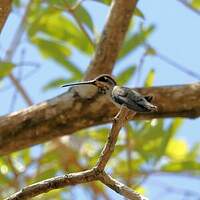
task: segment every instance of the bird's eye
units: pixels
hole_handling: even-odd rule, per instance
[[[102,76],[103,77],[99,77],[98,80],[104,82],[108,82],[109,81],[108,77]]]

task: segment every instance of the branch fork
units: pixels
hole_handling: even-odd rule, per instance
[[[108,139],[101,153],[101,155],[96,165],[92,169],[76,173],[73,173],[48,179],[42,181],[23,188],[23,189],[9,197],[5,200],[18,200],[27,199],[49,191],[55,189],[61,188],[70,185],[74,185],[82,183],[85,183],[93,181],[98,181],[98,180],[116,192],[120,194],[126,198],[133,200],[148,200],[144,197],[130,188],[116,180],[106,173],[105,170],[106,165],[111,157],[115,147],[119,133],[124,124],[127,120],[127,116],[130,111],[126,107],[122,106],[119,112],[115,118],[114,118],[111,130],[108,136]]]

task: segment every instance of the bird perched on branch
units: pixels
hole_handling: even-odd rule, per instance
[[[94,85],[98,88],[98,92],[106,95],[110,98],[113,103],[119,107],[124,106],[131,110],[132,110],[136,112],[150,112],[157,111],[157,106],[156,106],[152,104],[151,103],[153,97],[151,96],[143,96],[134,90],[127,87],[125,87],[117,86],[116,82],[110,75],[104,74],[101,75],[92,80],[75,83],[67,84],[63,85],[62,87],[74,86],[81,85],[87,85],[89,84]]]

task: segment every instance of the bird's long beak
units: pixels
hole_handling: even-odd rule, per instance
[[[90,80],[92,81],[86,81],[75,83],[66,84],[61,86],[62,87],[74,86],[83,85],[90,85],[88,84],[97,85],[95,83],[97,82],[94,80]]]

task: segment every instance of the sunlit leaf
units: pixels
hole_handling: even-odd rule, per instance
[[[0,79],[1,79],[9,75],[14,67],[15,67],[15,64],[14,64],[10,62],[8,62],[0,61]]]
[[[134,142],[134,149],[146,160],[150,160],[155,158],[160,147],[160,146],[162,139],[164,130],[163,129],[163,120],[157,120],[159,121],[155,124],[157,125],[152,126],[150,122],[149,123],[145,123],[139,128],[141,129],[134,129],[135,134],[134,134],[133,138]]]
[[[109,134],[109,129],[107,128],[98,128],[100,129],[93,130],[89,132],[89,134],[90,138],[91,138],[98,141],[99,142],[105,143],[105,142],[107,138],[108,132]]]
[[[123,177],[130,172],[129,171],[127,159],[123,156],[123,159],[119,159],[119,157],[117,161],[116,160],[117,164],[113,167],[114,172],[117,174],[118,174]],[[132,160],[128,162],[131,162],[132,171],[133,177],[135,173],[136,174],[140,171],[140,167],[141,167],[143,163],[144,165],[144,160],[141,158],[133,158],[135,159],[130,159]]]
[[[145,87],[149,87],[152,86],[155,78],[155,73],[154,69],[151,69],[148,74],[144,84]]]
[[[198,170],[200,173],[200,163],[195,161],[185,161],[181,162],[172,162],[167,164],[162,167],[162,170],[170,172],[181,172],[188,171],[186,172],[190,171],[193,172],[193,170]]]
[[[142,18],[143,19],[145,19],[145,17],[141,10],[138,8],[136,8],[134,12],[134,16],[135,15]]]
[[[112,1],[113,0],[103,0],[97,1],[99,0],[93,0],[96,1],[101,2],[107,5],[110,5]]]
[[[62,59],[70,55],[71,52],[70,51],[67,47],[56,41],[44,39],[42,38],[33,38],[32,41],[33,43],[37,44],[37,45],[39,48],[44,57],[52,57],[59,61],[62,61]]]
[[[31,38],[38,37],[39,34],[43,33],[42,35],[46,37],[52,37],[53,39],[51,40],[56,40],[62,42],[62,44],[67,44],[73,46],[82,52],[82,53],[89,54],[93,53],[93,46],[89,41],[85,34],[84,34],[82,30],[75,25],[73,21],[70,20],[60,12],[52,10],[53,9],[47,9],[44,14],[37,17],[35,17],[34,26],[30,26],[28,30],[29,35]]]
[[[144,187],[140,186],[139,186],[135,188],[133,184],[133,189],[139,193],[141,194],[145,194],[146,190]]]
[[[52,7],[56,5],[59,10],[59,7],[61,11],[63,11],[67,12],[72,15],[75,19],[75,21],[78,21],[83,24],[87,26],[90,30],[91,31],[93,31],[94,27],[93,26],[93,22],[91,17],[88,11],[82,5],[82,4],[75,0],[60,1],[56,0],[51,0],[47,2],[51,5],[49,6]]]
[[[177,131],[180,127],[184,121],[182,118],[175,118],[170,125],[167,130],[170,135],[174,135],[178,132]]]
[[[71,53],[70,49],[67,46],[60,43],[52,40],[48,40],[41,38],[33,38],[32,41],[35,45],[36,44],[40,51],[43,56],[47,58],[51,58],[55,60],[57,62],[61,64],[65,64],[66,60],[66,59]]]
[[[148,144],[148,141],[158,139],[156,138],[161,138],[163,136],[164,122],[162,119],[161,119],[157,120],[157,121],[156,125],[152,126],[151,123],[152,122],[145,123],[144,126],[143,125],[139,131],[138,136],[135,138],[137,139],[139,143],[138,145],[140,145],[145,142],[144,141],[145,139]]]
[[[194,9],[199,10],[200,10],[200,0],[192,0],[191,5]]]
[[[54,177],[56,175],[57,171],[56,167],[55,169],[53,164],[52,167],[43,165],[41,168],[40,173],[39,171],[37,178],[36,176],[34,182],[36,182],[44,180],[48,178]]]
[[[74,12],[76,13],[74,14],[78,17],[78,21],[79,20],[89,28],[91,32],[92,31],[93,33],[94,27],[93,22],[91,17],[87,10],[82,6],[81,5],[77,7]]]
[[[145,53],[147,54],[145,55],[156,55],[157,53],[155,49],[151,47],[147,48],[147,49]]]
[[[26,149],[16,152],[15,151],[12,155],[12,159],[15,160],[20,159],[20,160],[23,165],[27,165],[30,164],[32,159],[30,153],[30,149]]]
[[[187,159],[195,160],[196,159],[200,156],[200,143],[195,143],[197,144],[194,144],[187,156]]]
[[[170,159],[175,160],[183,160],[186,156],[189,150],[188,147],[188,145],[185,140],[177,139],[171,139],[169,142],[166,150],[166,154]]]
[[[127,68],[118,75],[116,81],[117,79],[117,83],[120,85],[123,85],[127,83],[133,76],[136,69],[136,66],[131,66]]]
[[[165,152],[168,144],[169,144],[170,139],[172,139],[172,138],[176,133],[178,129],[182,124],[183,123],[183,119],[179,118],[175,118],[171,123],[167,130],[166,129],[164,136],[163,134],[162,142],[160,148],[160,150],[158,152],[158,159],[163,155],[164,155]]]

